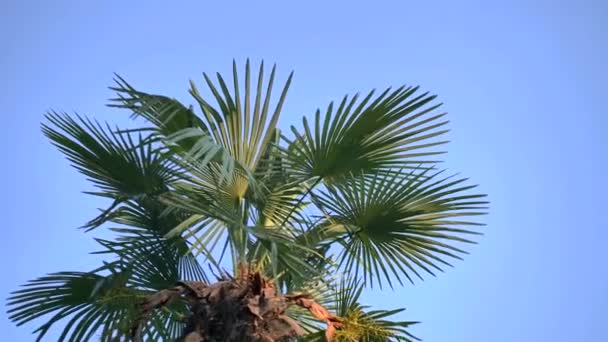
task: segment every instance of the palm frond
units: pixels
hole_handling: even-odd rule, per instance
[[[382,287],[383,278],[393,287],[392,279],[396,279],[401,285],[403,276],[413,283],[412,274],[422,279],[419,269],[434,275],[433,270],[441,271],[443,266],[451,266],[444,258],[452,258],[461,259],[460,254],[467,253],[456,245],[460,243],[475,243],[466,237],[477,232],[457,227],[481,225],[470,221],[461,221],[460,218],[480,215],[484,214],[487,202],[483,200],[486,195],[472,194],[468,192],[476,186],[464,185],[465,179],[441,178],[442,171],[429,175],[427,170],[419,173],[412,171],[406,174],[389,176],[376,175],[372,178],[361,175],[353,178],[348,182],[329,187],[315,198],[316,205],[329,212],[328,223],[342,229],[344,233],[336,240],[343,246],[340,262],[347,272],[353,271],[356,277],[361,270],[371,287],[376,279]]]
[[[172,286],[180,280],[206,280],[206,276],[196,260],[188,256],[183,256],[170,241],[159,240],[152,244],[149,238],[119,242],[97,239],[105,249],[97,253],[113,254],[117,259],[91,272],[62,272],[39,278],[26,284],[24,289],[14,292],[8,300],[10,319],[20,325],[48,314],[55,313],[47,322],[36,330],[39,341],[58,320],[69,319],[62,333],[60,340],[78,341],[89,340],[96,332],[106,337],[115,335],[128,336],[131,325],[138,317],[142,300],[148,295],[162,289]],[[187,312],[184,304],[176,303],[164,310],[157,312],[143,329],[147,341],[162,341],[179,337],[184,324],[181,320]]]
[[[77,116],[76,120],[64,113],[51,112],[46,115],[49,124],[42,124],[42,131],[52,142],[68,159],[74,167],[86,176],[94,184],[99,188],[102,193],[93,193],[116,199],[131,198],[146,195],[162,193],[167,190],[167,185],[179,176],[179,172],[175,168],[168,160],[152,149],[151,145],[143,143],[143,139],[140,135],[135,141],[132,134],[118,133],[93,121]]]
[[[285,284],[286,281],[310,279],[319,275],[322,270],[318,265],[325,261],[324,250],[315,249],[315,246],[309,246],[298,243],[293,231],[286,230],[275,227],[252,226],[246,228],[252,237],[248,247],[247,262],[256,264],[267,274],[272,274],[276,281],[280,284]]]
[[[404,311],[406,309],[384,310],[369,310],[368,306],[360,304],[360,297],[364,288],[363,282],[356,280],[349,281],[345,278],[343,278],[336,294],[336,313],[342,318],[343,326],[335,332],[336,341],[343,342],[405,341],[403,342],[410,342],[420,340],[406,330],[411,326],[418,323],[413,321],[395,321],[386,319]]]
[[[242,89],[239,85],[239,78],[236,64],[233,60],[233,91],[230,90],[221,74],[217,73],[217,84],[214,83],[209,75],[203,74],[207,85],[219,107],[219,110],[211,105],[201,94],[195,84],[191,81],[190,93],[197,101],[204,115],[207,126],[218,144],[221,144],[230,150],[232,156],[251,170],[255,170],[257,163],[272,139],[293,74],[291,73],[282,89],[274,110],[270,111],[271,96],[275,81],[276,65],[272,68],[266,88],[264,93],[264,63],[260,63],[255,91],[251,90],[251,75],[249,59],[247,60],[245,68],[244,91],[242,99],[240,94]],[[255,100],[251,97],[255,95]]]
[[[37,341],[41,340],[55,322],[71,317],[64,329],[59,340],[77,341],[88,340],[96,333],[101,332],[104,336],[118,331],[123,334],[128,330],[128,325],[123,325],[135,317],[137,305],[144,295],[141,291],[132,288],[126,287],[126,273],[118,273],[105,276],[92,273],[72,272],[61,272],[42,277],[25,284],[24,289],[13,292],[9,300],[9,318],[20,325],[45,315],[54,313],[47,322],[33,332],[38,334]]]
[[[146,143],[159,143],[167,149],[166,156],[173,161],[182,165],[201,169],[206,167],[208,163],[213,161],[221,164],[223,177],[229,177],[237,166],[241,166],[233,157],[226,147],[214,141],[204,121],[197,117],[193,110],[186,107],[177,100],[164,96],[145,93],[137,90],[118,75],[116,81],[117,86],[110,88],[117,92],[117,98],[111,99],[110,107],[124,108],[132,111],[134,117],[143,117],[154,125],[144,130],[152,132]]]
[[[116,80],[117,86],[112,88],[118,95],[110,106],[129,109],[137,116],[142,116],[153,124],[157,133],[172,147],[171,152],[180,154],[188,163],[202,168],[210,161],[219,162],[225,170],[225,176],[230,176],[235,166],[241,167],[246,173],[254,169],[275,135],[275,130],[293,73],[289,75],[276,104],[274,111],[270,110],[272,92],[275,81],[276,64],[272,69],[268,83],[264,92],[264,63],[260,64],[256,90],[252,92],[250,64],[248,59],[245,68],[244,93],[242,99],[236,62],[233,62],[233,91],[230,91],[222,75],[218,73],[216,85],[207,74],[203,74],[207,85],[219,107],[215,109],[203,96],[191,80],[190,93],[199,105],[203,117],[197,116],[192,109],[187,108],[176,100],[164,96],[149,94],[137,90],[118,75]],[[252,106],[253,95],[255,99]]]
[[[109,88],[117,93],[117,98],[110,99],[109,107],[122,108],[130,110],[133,117],[142,117],[154,125],[146,130],[150,131],[156,131],[159,135],[167,137],[189,128],[196,128],[209,132],[202,120],[196,116],[194,112],[176,100],[165,96],[150,94],[137,90],[120,76],[116,74],[115,82],[117,86]],[[188,150],[193,144],[192,140],[182,141],[184,150]]]
[[[333,103],[329,105],[323,116],[319,110],[315,114],[313,126],[303,117],[302,129],[291,126],[294,138],[284,138],[289,144],[286,152],[291,162],[293,171],[303,178],[322,177],[326,182],[337,181],[352,174],[371,173],[393,168],[407,168],[415,165],[436,163],[437,160],[428,158],[441,153],[433,148],[447,142],[433,139],[448,131],[442,128],[448,123],[443,118],[446,113],[433,113],[441,104],[430,105],[435,98],[427,93],[418,94],[418,87],[403,87],[394,90],[388,89],[374,99],[374,91],[370,92],[362,101],[358,102],[358,95],[351,98],[345,96],[335,111]]]
[[[166,237],[180,236],[184,239],[191,241],[190,252],[197,256],[202,254],[209,260],[213,261],[215,249],[220,241],[225,239],[231,247],[230,251],[234,262],[238,264],[238,259],[243,259],[247,241],[244,219],[244,209],[241,205],[237,205],[227,190],[218,186],[203,186],[186,182],[174,183],[174,190],[162,197],[162,201],[168,206],[189,212],[189,216],[178,222],[167,232]]]
[[[412,342],[420,340],[409,332],[409,328],[419,322],[413,321],[403,321],[391,319],[395,315],[404,311],[406,309],[382,310],[372,310],[369,306],[361,304],[360,299],[365,284],[361,281],[354,279],[349,280],[348,275],[343,275],[337,285],[331,288],[329,292],[325,294],[325,305],[330,308],[339,318],[340,323],[337,328],[331,332],[332,341],[341,342]],[[319,342],[326,341],[326,333],[319,327],[312,324],[309,334],[298,339],[301,342]],[[307,318],[300,315],[295,315],[302,322],[307,322]]]

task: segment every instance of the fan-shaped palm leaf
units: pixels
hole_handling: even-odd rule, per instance
[[[360,297],[364,287],[363,283],[355,280],[349,281],[342,279],[341,284],[336,294],[336,312],[342,319],[343,326],[335,332],[336,341],[341,342],[376,342],[399,341],[410,342],[420,340],[406,330],[411,326],[418,323],[413,321],[401,321],[387,320],[388,317],[395,315],[404,311],[406,309],[384,310],[369,310],[369,306],[360,304]]]
[[[142,136],[135,142],[131,134],[121,134],[113,132],[108,127],[104,128],[99,124],[78,116],[76,120],[66,115],[53,112],[46,116],[50,124],[42,124],[43,133],[64,153],[74,166],[99,188],[100,192],[88,192],[93,194],[114,199],[114,203],[98,217],[87,224],[86,228],[94,228],[102,224],[109,219],[107,215],[121,203],[128,200],[141,200],[146,196],[154,196],[167,191],[170,183],[179,177],[179,172],[171,162],[152,149],[151,145],[142,144]]]
[[[343,246],[342,256],[339,263],[349,272],[362,270],[370,286],[377,279],[382,287],[382,279],[386,279],[392,287],[392,277],[402,283],[402,275],[412,282],[411,273],[422,279],[419,268],[434,275],[433,269],[442,270],[441,265],[451,265],[443,259],[447,257],[460,259],[459,255],[467,252],[453,245],[455,243],[474,243],[463,236],[477,233],[456,227],[480,224],[472,222],[458,220],[458,218],[483,214],[486,203],[481,195],[467,193],[476,186],[464,185],[465,179],[440,178],[441,171],[428,176],[428,170],[423,172],[398,173],[393,175],[376,175],[372,178],[361,175],[345,183],[332,186],[314,198],[317,205],[328,212],[327,224],[343,230],[342,238],[338,240]]]
[[[370,310],[370,306],[360,304],[360,297],[364,288],[363,282],[355,280],[348,281],[347,278],[342,277],[338,285],[324,295],[326,305],[339,317],[340,324],[335,330],[331,330],[332,341],[343,342],[385,342],[398,341],[407,342],[420,341],[407,330],[418,322],[411,321],[398,321],[391,317],[404,311],[406,309],[384,310]],[[326,341],[326,332],[319,330],[298,340],[304,342],[317,342]]]
[[[12,307],[9,311],[10,318],[20,325],[46,314],[54,313],[47,322],[38,328],[34,333],[38,333],[37,341],[41,340],[52,326],[60,320],[69,319],[61,335],[59,340],[77,341],[90,340],[94,334],[99,333],[106,337],[116,334],[125,335],[129,328],[128,324],[136,318],[139,304],[147,293],[116,282],[114,278],[119,278],[124,274],[113,274],[109,276],[104,276],[92,273],[70,272],[63,272],[54,274],[34,280],[27,284],[24,289],[14,292],[7,303]]]
[[[142,194],[156,193],[166,189],[166,184],[176,177],[175,171],[167,159],[152,150],[150,145],[143,144],[140,136],[138,143],[134,142],[132,135],[113,132],[107,124],[105,128],[100,124],[76,115],[77,120],[64,113],[51,112],[46,115],[49,124],[42,124],[42,131],[52,142],[71,161],[73,166],[85,175],[106,194],[114,194],[118,196],[135,197]]]
[[[167,288],[182,280],[202,280],[207,278],[197,261],[184,254],[170,241],[157,239],[153,244],[148,237],[144,239],[118,242],[103,240],[98,240],[104,248],[100,253],[114,255],[117,260],[89,273],[75,272],[66,272],[54,274],[31,281],[23,289],[13,293],[8,304],[13,307],[9,310],[10,317],[20,325],[46,314],[55,313],[48,322],[38,329],[38,339],[42,338],[53,324],[62,319],[71,318],[63,331],[60,340],[79,341],[88,340],[97,332],[106,337],[118,334],[128,336],[130,326],[137,318],[140,312],[139,305],[146,296],[159,290]],[[186,313],[184,304],[175,303],[164,311],[160,311],[151,319],[143,330],[147,340],[156,341],[178,338],[184,325],[179,319]]]
[[[448,131],[441,128],[448,122],[442,119],[445,113],[436,114],[432,113],[441,104],[429,105],[436,98],[427,93],[417,94],[418,87],[404,87],[392,91],[388,89],[375,98],[373,90],[362,101],[357,102],[358,95],[351,98],[345,96],[335,111],[332,103],[328,107],[323,118],[319,110],[314,117],[314,127],[310,126],[307,119],[303,118],[303,130],[299,130],[292,126],[294,138],[288,141],[287,154],[292,164],[293,171],[305,178],[317,176],[327,181],[335,181],[348,176],[352,173],[358,174],[362,172],[371,173],[395,167],[400,168],[426,163],[436,163],[427,157],[441,153],[431,148],[446,142],[432,139]]]

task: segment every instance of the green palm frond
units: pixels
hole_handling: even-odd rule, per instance
[[[303,202],[299,200],[306,191],[307,185],[304,183],[296,181],[282,182],[275,183],[269,179],[265,190],[263,190],[262,195],[251,201],[255,206],[256,210],[252,218],[253,221],[263,226],[288,226],[288,224],[295,224],[303,220],[302,214],[302,210],[308,206],[309,202]]]
[[[180,170],[166,158],[153,149],[151,145],[142,143],[144,139],[140,136],[135,141],[132,134],[120,133],[113,132],[108,126],[104,127],[97,123],[79,116],[75,119],[67,115],[53,112],[46,115],[49,124],[42,124],[42,131],[52,142],[70,161],[74,167],[86,176],[100,190],[89,194],[110,198],[114,200],[113,204],[102,212],[99,216],[86,224],[84,228],[93,229],[110,220],[120,204],[127,201],[143,201],[147,197],[154,197],[168,190],[169,184],[180,177]]]
[[[273,143],[268,146],[257,167],[256,172],[256,177],[260,184],[264,185],[258,193],[253,192],[247,193],[247,198],[255,208],[256,212],[252,216],[253,222],[259,225],[266,226],[288,226],[297,224],[305,221],[302,211],[307,207],[309,203],[304,201],[305,196],[316,180],[304,181],[293,176],[286,167],[286,162],[279,146],[280,142],[280,136],[277,131]]]
[[[195,255],[191,253],[190,243],[184,238],[177,236],[166,239],[166,234],[176,225],[183,221],[187,214],[175,208],[169,208],[150,197],[137,201],[127,201],[107,215],[110,222],[120,225],[108,228],[117,234],[115,240],[110,241],[98,239],[107,249],[96,254],[109,253],[120,255],[125,260],[125,252],[130,251],[130,254],[140,253],[145,260],[152,251],[160,249],[166,261],[178,265],[181,279],[202,280],[208,281],[207,275],[203,271]],[[145,269],[149,267],[142,264],[141,267]],[[176,279],[180,278],[171,278],[170,283]]]
[[[104,276],[93,273],[71,272],[61,272],[36,279],[25,285],[24,289],[14,292],[9,299],[8,305],[12,307],[8,312],[11,319],[20,325],[45,315],[54,313],[47,322],[33,332],[38,334],[37,341],[42,339],[54,323],[60,320],[65,320],[69,319],[59,339],[61,341],[77,341],[90,340],[94,334],[101,332],[103,336],[108,336],[117,332],[123,335],[128,331],[128,322],[134,318],[137,312],[137,306],[144,297],[145,293],[125,286],[126,273],[120,273]]]
[[[430,105],[435,98],[427,93],[418,94],[418,87],[402,87],[394,90],[388,89],[375,98],[373,90],[362,101],[357,102],[358,95],[351,98],[345,96],[335,111],[333,103],[328,106],[324,116],[317,110],[312,127],[303,117],[303,129],[299,130],[292,126],[293,139],[286,139],[289,143],[287,151],[294,172],[305,178],[317,176],[327,181],[335,181],[348,176],[352,173],[371,173],[390,168],[405,168],[421,164],[430,164],[438,162],[428,158],[442,152],[432,149],[447,142],[433,139],[448,131],[442,128],[448,122],[442,119],[445,113],[433,113],[442,104]]]
[[[132,276],[129,282],[136,287],[152,290],[160,290],[171,287],[178,281],[182,280],[203,281],[208,282],[209,280],[198,260],[183,250],[188,249],[179,245],[173,240],[166,240],[159,237],[140,236],[139,240],[136,236],[131,236],[128,240],[124,239],[120,241],[97,239],[104,249],[93,254],[115,255],[119,262],[129,266]]]
[[[247,238],[241,228],[247,219],[250,203],[244,203],[245,208],[234,204],[246,197],[251,201],[263,198],[256,206],[261,207],[263,202],[264,209],[255,211],[274,224],[285,216],[286,210],[276,202],[284,203],[292,189],[285,186],[275,191],[272,199],[265,195],[270,191],[254,175],[256,166],[267,152],[277,136],[275,129],[291,79],[291,74],[280,94],[278,101],[272,112],[270,106],[272,91],[275,81],[276,67],[272,68],[269,80],[264,91],[264,64],[260,65],[256,89],[252,91],[250,65],[248,60],[245,67],[244,91],[240,87],[236,64],[233,62],[233,91],[229,90],[223,77],[218,73],[216,85],[208,75],[204,74],[205,81],[219,108],[214,108],[191,81],[190,93],[199,105],[202,115],[197,117],[192,110],[187,108],[175,100],[162,96],[148,94],[136,90],[119,76],[115,89],[119,95],[114,106],[131,109],[137,116],[143,116],[155,126],[156,133],[167,146],[172,154],[171,158],[187,172],[187,181],[176,184],[173,193],[163,197],[165,203],[187,209],[192,215],[181,224],[176,225],[172,231],[172,235],[188,230],[187,236],[197,239],[192,247],[210,257],[213,248],[204,248],[205,244],[213,241],[214,245],[228,232],[231,245],[237,243],[239,247],[233,246],[232,250],[244,250]]]
[[[246,171],[255,170],[258,163],[274,136],[277,123],[293,74],[290,74],[282,90],[275,108],[271,111],[270,104],[275,81],[276,65],[272,70],[264,92],[264,63],[260,65],[255,92],[251,88],[251,74],[249,60],[245,68],[244,90],[239,85],[239,78],[235,61],[233,64],[233,91],[229,89],[223,77],[218,72],[216,85],[207,74],[203,74],[208,87],[219,108],[213,107],[201,94],[195,83],[191,82],[190,93],[198,104],[202,113],[200,118],[194,112],[177,101],[164,96],[148,94],[137,90],[120,77],[116,79],[117,86],[112,88],[118,95],[112,106],[129,109],[137,116],[142,116],[153,124],[158,135],[163,136],[170,145],[180,147],[171,151],[185,157],[190,164],[200,164],[203,168],[209,160],[221,162],[227,176],[231,175],[235,164]]]
[[[146,131],[153,132],[160,136],[168,137],[186,129],[195,128],[208,132],[203,121],[198,118],[193,111],[174,99],[165,96],[150,94],[137,90],[117,74],[115,80],[116,86],[109,88],[117,93],[117,98],[110,99],[109,107],[122,108],[132,111],[134,117],[143,117],[154,126],[142,129]],[[193,140],[182,140],[180,146],[182,150],[189,150],[193,144]]]
[[[197,261],[179,252],[170,241],[158,240],[153,244],[147,239],[117,242],[98,239],[104,250],[98,253],[112,254],[118,259],[90,273],[74,272],[61,272],[37,279],[25,285],[24,289],[14,292],[8,301],[10,318],[20,325],[48,314],[55,313],[52,317],[35,331],[39,341],[58,320],[69,319],[62,333],[60,340],[77,341],[90,340],[94,334],[99,333],[103,336],[117,335],[128,336],[131,323],[136,319],[140,311],[139,305],[146,296],[159,290],[167,288],[182,280],[204,280],[206,276]],[[180,336],[184,324],[181,320],[186,313],[185,304],[175,303],[163,311],[158,311],[149,321],[143,331],[147,341],[157,341],[172,340]]]
[[[249,59],[245,67],[244,93],[241,99],[241,90],[236,63],[233,61],[233,88],[231,92],[221,74],[217,74],[217,85],[205,72],[203,75],[207,85],[219,107],[219,110],[211,105],[200,93],[195,84],[191,81],[190,93],[197,101],[205,117],[207,125],[217,143],[221,144],[230,150],[232,156],[251,170],[255,170],[259,160],[275,134],[275,130],[293,75],[292,71],[282,89],[274,110],[271,113],[270,106],[272,91],[275,83],[276,65],[272,68],[266,88],[264,93],[264,62],[260,64],[255,92],[251,90],[251,75]],[[255,93],[255,100],[251,99]]]
[[[39,340],[58,321],[65,320],[67,324],[60,339],[74,341],[89,340],[98,334],[105,337],[128,334],[129,324],[139,312],[139,306],[143,297],[153,291],[173,285],[176,281],[185,279],[206,280],[206,276],[198,262],[188,251],[188,245],[181,237],[167,240],[162,237],[188,214],[173,208],[169,208],[158,200],[160,195],[169,189],[169,184],[179,178],[169,162],[148,146],[139,145],[124,133],[112,133],[83,119],[78,122],[66,116],[55,115],[49,118],[52,124],[60,128],[65,135],[50,126],[44,126],[45,132],[80,170],[95,181],[102,191],[96,194],[116,199],[114,204],[93,221],[95,227],[107,222],[118,223],[120,227],[110,228],[119,234],[116,241],[98,240],[105,248],[101,253],[113,255],[117,260],[91,273],[68,272],[58,273],[32,281],[25,289],[15,292],[9,300],[9,315],[18,324],[23,324],[42,315],[55,314],[37,330]],[[156,341],[176,339],[184,325],[179,319],[185,312],[185,306],[177,304],[153,316],[144,330],[146,340]]]
[[[300,244],[297,240],[293,232],[275,227],[252,226],[254,227],[247,227],[247,231],[251,234],[252,238],[248,247],[247,262],[253,263],[259,266],[267,274],[271,274],[282,285],[287,281],[310,279],[319,275],[322,270],[318,265],[322,265],[325,260],[324,250],[315,249],[315,246]]]
[[[441,178],[442,171],[429,175],[429,170],[414,172],[391,175],[376,175],[372,178],[361,175],[352,179],[348,182],[329,187],[314,198],[317,205],[329,212],[328,224],[343,228],[342,238],[338,239],[343,248],[340,263],[348,272],[354,271],[356,277],[361,270],[371,287],[376,279],[382,287],[382,279],[386,279],[391,287],[393,277],[402,285],[402,275],[412,282],[412,273],[422,280],[419,269],[434,275],[433,269],[441,271],[443,266],[451,266],[444,258],[462,258],[458,255],[467,253],[456,245],[460,243],[475,243],[464,236],[478,233],[457,227],[481,225],[474,222],[460,220],[460,218],[480,215],[484,214],[487,202],[483,200],[486,195],[472,194],[468,192],[476,186],[464,185],[465,179]]]
[[[360,298],[364,288],[364,282],[353,279],[348,281],[347,275],[342,275],[337,285],[324,293],[324,302],[340,319],[341,324],[335,332],[332,341],[343,342],[410,342],[421,341],[407,330],[418,322],[412,321],[405,321],[395,320],[393,316],[401,313],[406,309],[382,310],[373,310],[368,306],[360,303]],[[323,329],[312,324],[311,333],[297,340],[303,342],[319,342],[326,341]]]
[[[400,321],[386,320],[386,318],[395,315],[404,311],[406,309],[384,310],[369,310],[368,306],[363,305],[359,302],[364,286],[363,282],[354,280],[350,281],[343,279],[336,295],[336,312],[342,319],[343,323],[343,327],[337,330],[335,340],[339,342],[373,342],[398,341],[411,342],[420,340],[406,330],[411,326],[418,323],[413,321]]]
[[[229,244],[233,261],[238,264],[237,259],[242,258],[247,241],[244,219],[244,208],[231,199],[230,193],[224,188],[217,186],[204,186],[187,182],[174,183],[173,191],[163,196],[162,201],[168,206],[182,210],[190,214],[180,222],[177,222],[165,236],[169,238],[178,236],[191,242],[189,249],[194,256],[203,255],[214,263],[216,248],[221,240]]]
[[[211,161],[222,165],[222,177],[230,177],[235,169],[241,166],[233,157],[226,147],[214,141],[209,130],[203,121],[195,115],[192,109],[186,107],[177,100],[163,96],[145,93],[135,89],[123,79],[117,76],[116,82],[117,86],[110,89],[117,91],[118,98],[112,99],[111,107],[124,108],[132,111],[134,117],[143,117],[154,126],[136,130],[151,132],[146,142],[150,145],[158,142],[166,151],[167,159],[190,168],[199,169],[205,168]]]
[[[74,167],[82,173],[103,192],[103,196],[111,196],[115,198],[131,198],[147,194],[156,194],[167,190],[167,185],[179,175],[174,166],[165,158],[153,150],[151,145],[142,144],[141,135],[136,142],[131,134],[117,133],[112,131],[109,126],[103,127],[99,123],[77,116],[77,120],[64,113],[52,112],[46,115],[49,124],[42,124],[42,131],[52,142],[70,161]]]

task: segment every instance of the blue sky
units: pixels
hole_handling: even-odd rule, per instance
[[[604,86],[608,75],[608,1],[375,1],[237,2],[41,1],[7,1],[0,10],[1,74],[0,106],[4,129],[0,137],[5,161],[0,171],[6,189],[0,200],[5,214],[1,254],[3,280],[0,287],[2,297],[25,281],[51,271],[88,270],[98,265],[94,256],[86,254],[96,248],[90,236],[76,230],[104,204],[79,192],[92,188],[43,137],[38,127],[47,109],[75,111],[117,124],[128,123],[128,114],[105,107],[113,72],[118,72],[137,87],[187,100],[188,79],[202,80],[201,71],[230,71],[232,59],[277,62],[283,78],[294,68],[295,76],[281,123],[283,128],[347,93],[404,84],[417,84],[438,94],[452,121],[446,168],[470,177],[492,201],[484,236],[465,259],[441,275],[414,286],[366,294],[366,301],[381,307],[408,307],[402,318],[423,321],[413,332],[428,342],[463,342],[608,341],[604,315],[608,306],[608,269],[605,264],[608,230],[601,214],[607,185],[604,176],[608,146]],[[32,341],[33,324],[16,329],[1,312],[0,333],[5,341]]]

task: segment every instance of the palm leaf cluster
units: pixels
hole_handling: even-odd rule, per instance
[[[277,88],[276,67],[272,68],[267,80],[263,62],[253,77],[249,60],[241,79],[233,63],[232,81],[204,74],[206,95],[191,81],[189,92],[197,109],[167,97],[139,91],[117,75],[111,106],[128,110],[135,117],[145,119],[145,126],[134,130],[123,130],[80,117],[51,111],[42,127],[43,133],[96,188],[88,194],[108,199],[109,206],[85,225],[86,231],[106,227],[116,233],[113,240],[98,239],[100,250],[109,259],[103,266],[88,272],[60,272],[32,280],[9,297],[9,317],[19,325],[44,316],[47,321],[35,331],[40,341],[54,324],[62,327],[61,340],[84,341],[97,337],[105,341],[124,340],[139,314],[142,298],[186,280],[209,282],[227,266],[250,265],[275,280],[282,293],[306,293],[341,317],[341,323],[333,335],[337,341],[416,341],[407,328],[415,322],[394,321],[391,317],[403,310],[373,310],[359,302],[363,288],[402,285],[443,270],[454,259],[460,259],[476,233],[470,228],[479,224],[470,218],[485,213],[485,197],[470,191],[475,187],[463,178],[448,176],[437,167],[447,123],[432,95],[407,86],[359,96],[346,96],[281,134],[277,126],[292,76]],[[179,339],[185,326],[186,304],[176,301],[154,312],[141,329],[145,341],[168,341]],[[303,309],[293,308],[289,314],[307,330],[303,341],[324,340],[323,325]]]

